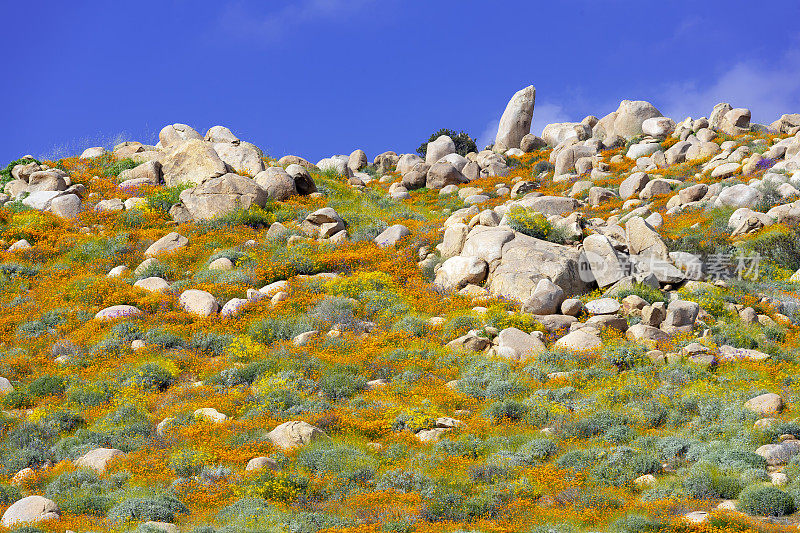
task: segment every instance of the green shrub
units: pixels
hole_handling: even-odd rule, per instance
[[[115,505],[108,511],[107,518],[112,522],[118,524],[135,521],[149,521],[174,522],[176,514],[183,514],[188,513],[188,509],[178,500],[171,496],[161,495],[149,498],[137,497],[127,499]]]
[[[4,169],[0,170],[0,190],[8,183],[13,180],[13,175],[12,177],[11,172],[16,165],[23,164],[35,163],[41,165],[41,163],[39,160],[32,158],[22,158],[15,160],[11,161]]]
[[[349,398],[362,391],[367,388],[367,380],[363,376],[349,372],[338,371],[325,374],[320,380],[319,385],[320,389],[325,395],[326,399],[333,401]]]
[[[506,216],[508,224],[513,230],[535,238],[556,243],[561,243],[565,242],[565,238],[562,232],[552,226],[552,224],[541,213],[528,210],[519,206],[513,206]]]
[[[547,160],[542,160],[533,165],[531,171],[531,175],[535,177],[543,173],[551,172],[555,170],[555,166]]]
[[[224,354],[226,348],[230,345],[233,340],[233,336],[225,334],[219,334],[211,332],[197,332],[192,337],[187,347],[203,354],[207,354],[213,356],[220,356]]]
[[[0,505],[6,506],[13,503],[21,498],[21,494],[19,490],[15,487],[6,483],[0,483]]]
[[[392,329],[396,331],[402,331],[418,337],[423,337],[427,334],[430,327],[429,321],[424,317],[412,314],[407,314],[394,323]]]
[[[617,519],[611,526],[611,530],[618,533],[654,533],[664,530],[664,524],[644,515],[630,514]]]
[[[510,420],[514,421],[521,420],[528,412],[528,407],[524,404],[514,400],[508,399],[492,403],[487,410],[487,414],[493,422],[501,422],[505,420]]]
[[[467,133],[444,128],[432,133],[427,142],[422,143],[416,150],[421,157],[425,158],[427,151],[427,144],[434,141],[439,137],[443,135],[449,136],[453,141],[457,153],[463,156],[471,152],[479,152],[475,140],[470,137]]]
[[[213,231],[225,228],[233,228],[237,226],[248,226],[256,228],[263,228],[268,227],[276,221],[271,202],[263,208],[255,205],[246,210],[240,209],[227,213],[211,220],[201,222],[201,232]]]
[[[650,304],[661,302],[668,303],[668,298],[658,288],[654,288],[647,285],[637,283],[630,287],[621,289],[614,294],[614,297],[621,300],[630,295],[635,295],[640,297],[645,300]]]
[[[144,389],[154,389],[160,391],[164,391],[172,384],[173,380],[171,373],[156,363],[146,363],[137,369],[134,376],[134,381],[139,388]]]
[[[778,516],[785,516],[793,513],[795,509],[795,503],[793,498],[786,492],[773,486],[765,485],[753,485],[743,490],[739,495],[737,505],[737,509],[751,515]]]
[[[115,161],[107,166],[104,170],[104,175],[111,177],[118,177],[121,172],[125,170],[129,170],[134,168],[140,164],[131,159],[128,158]]]
[[[270,344],[277,341],[285,340],[289,340],[306,331],[310,331],[312,327],[310,322],[303,318],[289,315],[274,317],[268,317],[251,323],[246,332],[255,340],[265,344]]]
[[[192,183],[185,183],[170,187],[163,187],[146,197],[147,203],[150,208],[164,213],[168,213],[171,207],[179,203],[179,195],[185,190],[196,186]]]
[[[63,394],[65,390],[65,380],[63,377],[50,375],[44,375],[37,378],[28,385],[28,389],[32,396],[36,398],[40,398],[48,396],[55,396]]]

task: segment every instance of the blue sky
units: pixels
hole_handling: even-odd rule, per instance
[[[202,132],[219,123],[276,157],[291,153],[313,160],[362,147],[370,158],[384,150],[411,152],[437,128],[463,129],[486,144],[507,101],[515,91],[531,83],[537,88],[534,133],[550,122],[601,116],[615,109],[621,99],[646,99],[672,118],[707,115],[718,100],[753,110],[753,121],[769,123],[783,113],[800,112],[800,2],[779,0],[764,4],[739,1],[608,1],[342,0],[248,1],[163,0],[156,2],[1,2],[0,13],[5,36],[1,62],[6,79],[0,86],[0,165],[25,153],[50,157],[76,154],[88,146],[112,143],[115,139],[153,141],[164,124],[186,122]]]

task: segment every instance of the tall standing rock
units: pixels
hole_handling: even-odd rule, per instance
[[[500,145],[506,149],[515,148],[520,148],[520,144],[523,137],[530,133],[535,101],[535,87],[529,86],[514,94],[507,106],[500,120],[495,141],[495,145]]]

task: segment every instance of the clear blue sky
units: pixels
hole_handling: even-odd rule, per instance
[[[646,99],[672,118],[707,115],[717,100],[752,109],[754,121],[769,123],[783,113],[800,111],[800,2],[780,0],[765,3],[736,1],[525,1],[275,0],[234,2],[195,0],[116,2],[1,1],[3,39],[0,120],[0,165],[25,153],[52,157],[78,153],[87,146],[110,143],[115,139],[153,141],[162,126],[176,122],[188,123],[202,132],[220,123],[277,158],[290,152],[313,160],[363,147],[370,158],[384,150],[412,151],[434,130],[443,127],[463,129],[485,143],[511,94],[530,83],[538,88],[533,131],[552,121],[579,120],[589,114],[601,116],[615,109],[621,99]]]

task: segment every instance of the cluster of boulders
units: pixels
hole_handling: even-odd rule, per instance
[[[31,156],[23,156],[23,160],[30,160],[30,162],[15,165],[11,170],[12,181],[7,183],[0,198],[0,204],[13,200],[21,200],[24,205],[37,210],[46,210],[65,218],[70,218],[75,216],[81,211],[83,199],[86,195],[86,190],[83,184],[73,184],[67,173],[58,168],[51,168],[47,165],[35,162]]]

